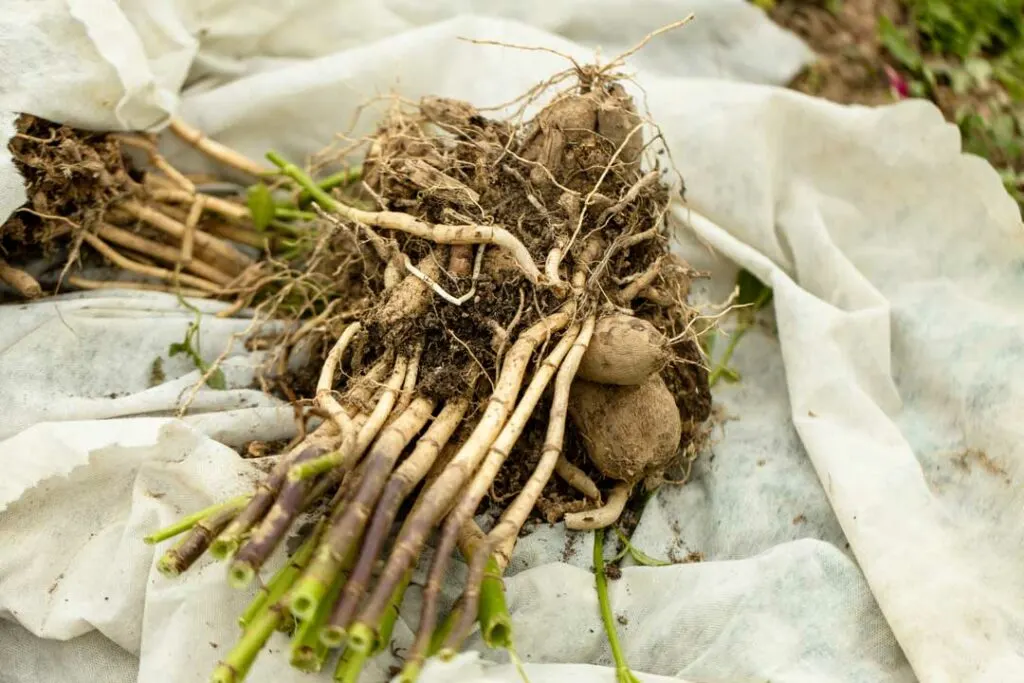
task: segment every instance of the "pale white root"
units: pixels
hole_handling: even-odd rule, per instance
[[[24,271],[11,265],[2,259],[0,259],[0,280],[5,282],[16,290],[24,297],[28,299],[33,299],[42,295],[42,289],[39,283],[30,275]]]
[[[185,204],[189,204],[195,199],[202,199],[207,209],[226,218],[238,221],[251,220],[251,214],[248,208],[234,202],[212,195],[201,193],[191,194],[183,190],[173,189],[155,189],[150,192],[150,197],[155,201]]]
[[[180,251],[172,247],[146,238],[108,223],[101,223],[95,233],[102,239],[163,262],[176,265],[180,256]],[[220,285],[224,286],[231,282],[233,278],[229,275],[206,263],[196,258],[189,260],[183,267],[198,276]]]
[[[555,466],[555,473],[568,484],[578,491],[584,494],[588,499],[599,502],[601,498],[600,492],[597,485],[590,476],[585,473],[582,469],[573,464],[565,458],[564,454],[561,454]]]
[[[544,444],[540,459],[530,477],[512,503],[504,512],[499,522],[487,536],[487,548],[489,552],[501,547],[508,538],[515,539],[550,479],[562,454],[570,388],[581,359],[589,343],[595,327],[595,316],[589,316],[558,371]]]
[[[328,355],[323,364],[316,388],[316,400],[319,406],[329,414],[338,428],[343,439],[348,438],[354,430],[349,416],[333,395],[334,377],[344,352],[352,340],[361,329],[361,323],[357,322],[347,326]]]
[[[172,132],[190,145],[210,157],[228,166],[257,177],[269,173],[267,169],[230,148],[205,136],[201,131],[178,118],[172,118],[168,127]]]
[[[493,244],[510,252],[531,282],[538,283],[542,279],[541,272],[534,263],[526,247],[509,231],[497,226],[465,225],[433,225],[418,220],[408,214],[388,211],[370,212],[351,207],[335,201],[333,206],[326,207],[345,218],[372,227],[403,232],[431,241],[442,244]]]
[[[177,287],[155,283],[123,281],[100,281],[89,279],[74,275],[69,275],[66,279],[68,284],[79,289],[88,290],[121,289],[128,289],[142,291],[154,291],[194,298],[208,298],[212,295],[208,292],[190,288]]]
[[[625,482],[620,482],[611,490],[606,503],[602,507],[574,513],[567,513],[564,518],[564,522],[567,529],[578,531],[603,529],[615,523],[620,517],[629,498],[632,486]]]
[[[127,212],[132,216],[144,221],[148,224],[178,239],[184,238],[186,231],[186,226],[182,223],[167,215],[150,207],[143,205],[135,200],[126,200],[116,206]],[[210,252],[226,263],[231,265],[239,272],[252,265],[254,261],[230,245],[207,233],[199,230],[194,237],[197,246]]]
[[[95,235],[84,232],[82,234],[83,240],[118,267],[130,272],[160,279],[173,284],[178,282],[211,294],[218,294],[223,292],[222,287],[210,281],[194,276],[136,262],[124,256],[112,248]]]

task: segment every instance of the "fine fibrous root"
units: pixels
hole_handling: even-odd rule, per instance
[[[688,301],[690,268],[677,264],[668,249],[670,198],[676,198],[657,148],[615,62],[604,66],[575,64],[511,104],[522,109],[508,119],[491,118],[469,103],[432,96],[415,103],[397,98],[368,139],[342,135],[302,166],[270,151],[271,173],[176,119],[171,128],[200,152],[256,179],[243,202],[224,198],[208,179],[166,172],[143,180],[143,194],[124,196],[84,242],[133,268],[164,277],[160,282],[231,300],[233,313],[282,316],[288,324],[246,341],[269,357],[260,385],[292,401],[300,430],[246,497],[194,514],[150,540],[185,534],[165,555],[162,571],[181,572],[205,550],[226,562],[229,584],[260,587],[239,620],[243,633],[212,675],[215,682],[239,683],[274,632],[289,633],[291,666],[310,673],[332,667],[336,681],[355,683],[370,658],[386,652],[413,572],[425,572],[417,625],[399,680],[412,683],[429,656],[454,656],[478,623],[484,644],[516,654],[502,578],[521,532],[538,516],[562,518],[569,529],[593,529],[616,523],[636,487],[657,485],[677,458],[698,452],[710,408],[707,372]],[[449,614],[441,613],[442,586],[458,552],[469,566],[460,598]],[[551,98],[530,121],[522,113],[543,94]],[[266,249],[255,264],[233,241]]]

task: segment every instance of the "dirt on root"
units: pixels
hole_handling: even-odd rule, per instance
[[[8,146],[17,168],[26,181],[28,202],[0,226],[0,248],[10,251],[29,246],[36,246],[52,250],[55,240],[78,231],[87,230],[102,220],[108,208],[117,201],[138,191],[139,173],[122,153],[119,143],[108,133],[84,131],[23,113],[16,122],[16,132]]]
[[[357,317],[365,330],[341,372],[356,377],[382,357],[408,356],[420,347],[417,392],[439,403],[473,391],[480,412],[491,394],[510,346],[525,329],[573,301],[577,318],[626,310],[651,321],[669,340],[673,358],[663,373],[686,425],[679,449],[681,455],[711,412],[707,373],[692,327],[694,312],[687,303],[692,270],[669,253],[665,219],[670,194],[663,157],[648,150],[643,133],[644,121],[618,78],[593,66],[556,75],[551,84],[571,79],[532,120],[490,118],[469,103],[429,96],[415,105],[397,101],[366,144],[363,184],[357,199],[369,208],[397,212],[431,225],[504,227],[525,246],[533,262],[543,269],[553,252],[562,254],[558,285],[544,278],[534,283],[510,252],[496,246],[441,246],[401,231],[376,230],[344,219],[324,221],[322,233],[335,236],[318,248],[320,253],[359,253],[331,273],[337,285],[330,296],[353,296],[353,288],[368,302]],[[539,405],[491,489],[491,502],[499,506],[521,490],[540,458],[548,420],[549,394]],[[534,514],[552,523],[569,511],[593,505],[555,476],[546,488]],[[566,428],[564,454],[606,490],[612,486],[590,463],[579,435],[570,421]],[[427,283],[407,269],[411,263],[452,297],[471,296],[457,305],[430,291]],[[648,271],[651,276],[635,300],[622,300],[618,293]],[[340,328],[329,329],[311,359],[316,369]],[[552,338],[532,355],[526,382],[555,342]],[[308,372],[300,395],[310,395],[312,374]],[[584,276],[578,288],[568,286],[575,272]],[[520,104],[524,106],[541,91],[535,88]],[[623,246],[624,239],[643,233],[645,237]],[[311,261],[314,276],[325,268]]]

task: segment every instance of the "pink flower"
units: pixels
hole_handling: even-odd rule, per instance
[[[889,64],[884,64],[883,68],[887,77],[889,86],[895,97],[899,99],[905,99],[909,97],[909,85],[906,79]]]

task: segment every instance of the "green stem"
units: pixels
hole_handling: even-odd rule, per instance
[[[319,631],[328,619],[335,603],[345,583],[346,572],[339,572],[325,598],[318,607],[313,617],[300,623],[292,642],[291,655],[291,665],[295,668],[305,672],[316,672],[320,670],[328,649],[321,641],[319,637]]]
[[[336,187],[344,185],[356,180],[362,176],[362,167],[358,166],[353,168],[335,173],[330,175],[316,183],[321,190],[328,191]],[[298,196],[298,205],[301,207],[308,205],[313,196],[307,190],[303,189]]]
[[[346,648],[339,660],[338,664],[335,670],[333,678],[338,683],[357,683],[364,665],[369,658],[369,654],[364,652],[357,651],[350,648]]]
[[[595,579],[601,616],[615,663],[618,683],[640,683],[639,679],[631,672],[621,647],[615,627],[608,591],[603,555],[604,530],[597,530],[594,537],[593,560],[595,571]]]
[[[714,386],[723,374],[729,373],[728,364],[739,341],[750,327],[750,323],[741,323],[736,328],[722,356],[716,364],[708,378],[709,386]]]
[[[488,560],[483,581],[481,587],[478,611],[478,620],[480,625],[482,638],[488,647],[495,648],[512,649],[512,624],[506,603],[502,578],[502,572],[493,554]]]
[[[412,578],[413,572],[410,567],[392,595],[378,629],[378,634],[372,654],[376,655],[387,649],[390,643],[394,627],[397,621],[405,592]]]
[[[244,629],[255,618],[266,605],[278,602],[292,586],[310,560],[315,549],[322,523],[314,529],[309,537],[294,554],[288,563],[276,572],[270,581],[261,589],[250,603],[239,619],[239,623]]]
[[[341,451],[334,451],[291,467],[288,472],[288,479],[294,481],[299,481],[311,478],[328,471],[336,467],[344,461],[344,453]]]
[[[275,216],[281,218],[307,220],[314,220],[318,217],[315,213],[292,208],[290,207],[279,206],[274,209]]]
[[[461,603],[457,603],[453,608],[439,626],[437,627],[432,635],[430,644],[427,651],[427,657],[433,657],[439,653],[444,643],[453,629],[461,614]]]
[[[241,638],[228,654],[225,659],[221,661],[211,676],[210,683],[242,683],[256,657],[276,628],[283,615],[284,606],[279,603],[271,605],[259,613],[244,632]]]
[[[182,518],[173,524],[149,535],[144,538],[145,543],[153,545],[174,537],[193,528],[200,521],[222,511],[230,509],[237,510],[244,506],[252,495],[244,494],[226,501],[221,502]]]
[[[337,207],[336,203],[325,190],[320,187],[310,176],[297,166],[287,161],[278,153],[271,151],[266,153],[266,158],[279,168],[281,172],[291,178],[304,190],[308,193],[311,200],[315,201],[326,211],[334,211]]]

